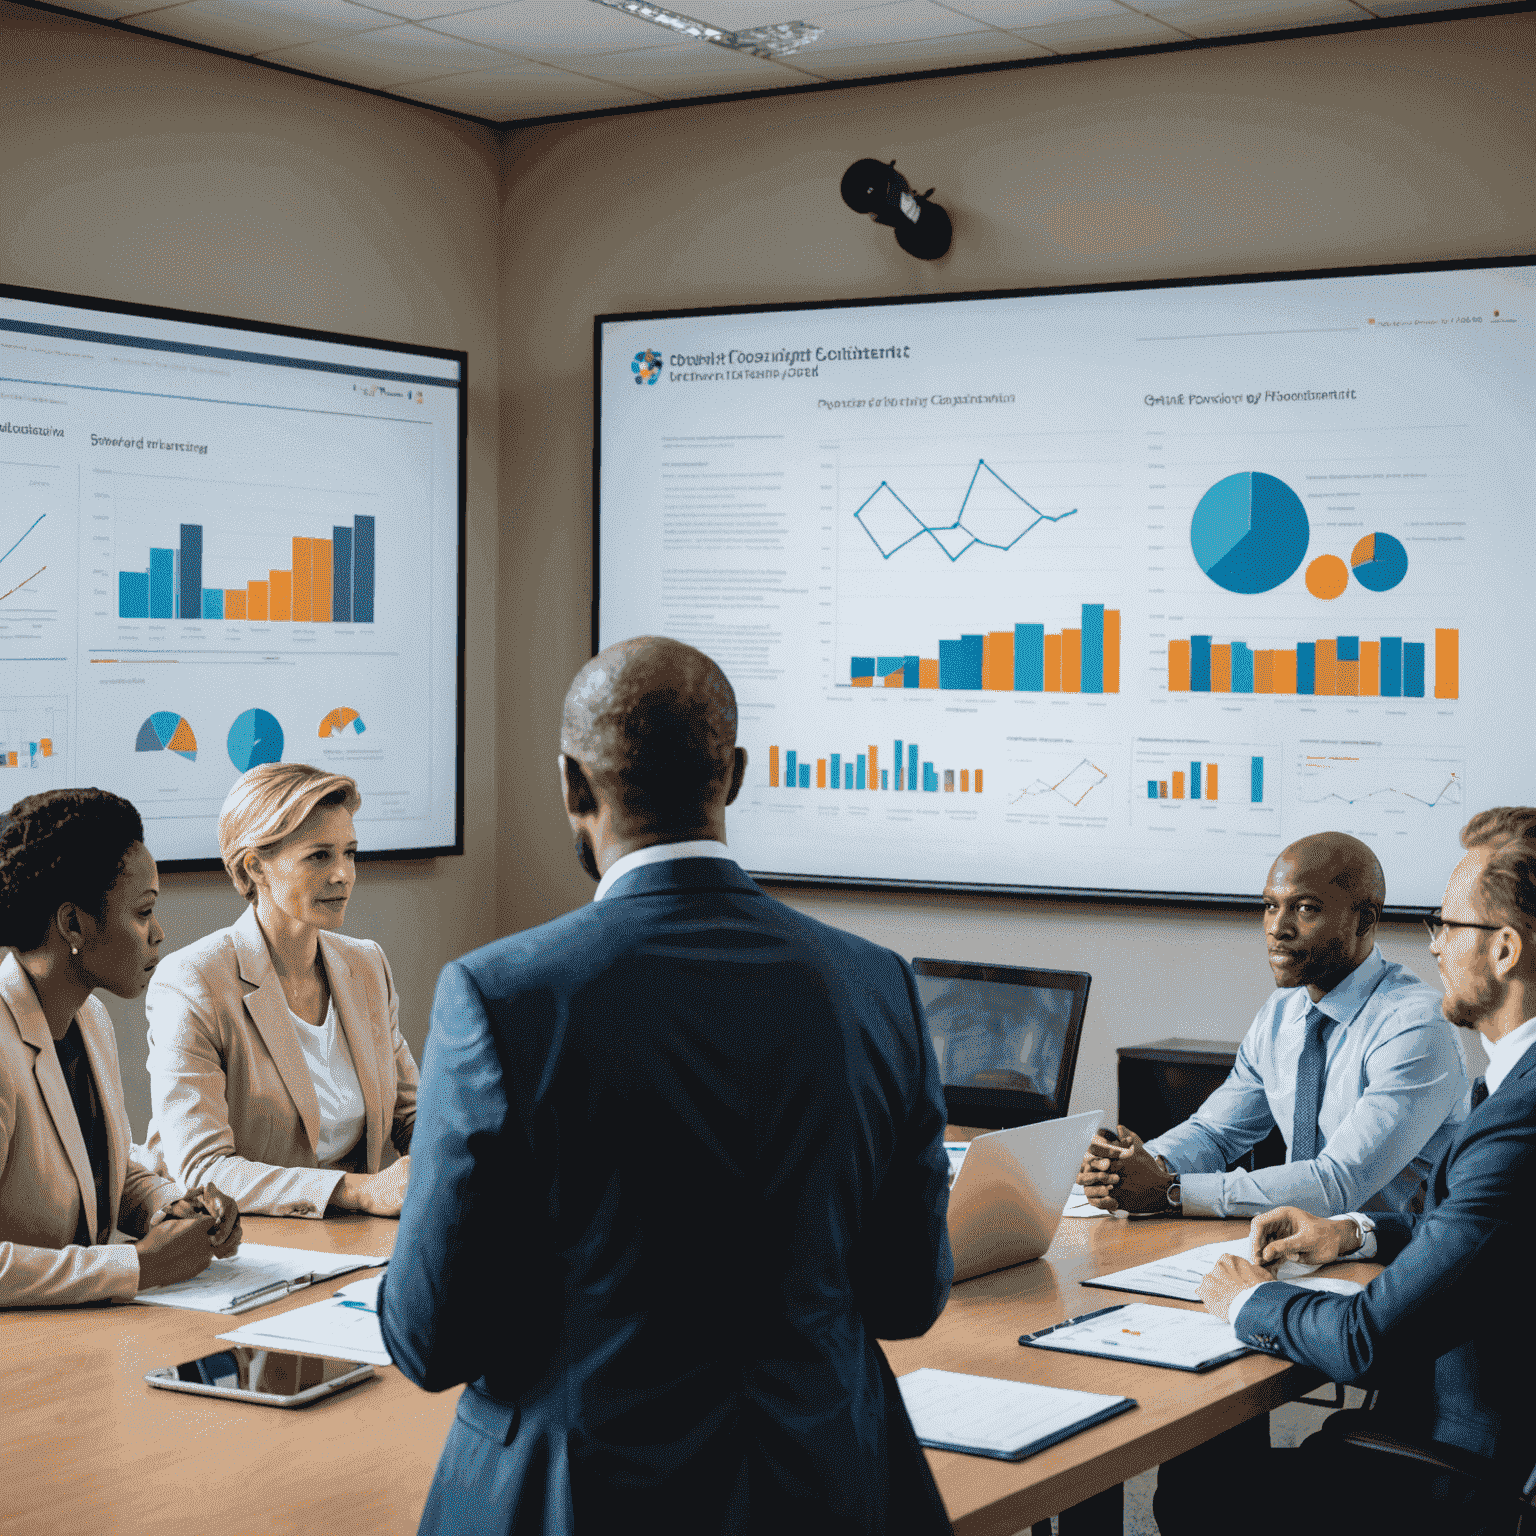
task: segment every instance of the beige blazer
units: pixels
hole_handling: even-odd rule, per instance
[[[237,922],[167,957],[157,968],[146,997],[152,1106],[148,1146],[159,1170],[190,1185],[211,1182],[237,1202],[242,1213],[321,1217],[345,1169],[319,1169],[315,1151],[321,1132],[318,1098],[253,906]],[[339,1019],[359,1080],[367,1115],[359,1172],[376,1172],[408,1149],[414,1121],[418,1071],[398,1024],[398,998],[384,953],[377,944],[322,931],[320,949]]]
[[[88,1230],[97,1231],[96,1193],[87,1150],[51,1034],[32,984],[13,953],[0,962],[0,1307],[64,1305],[134,1299],[140,1282],[137,1256],[131,1243],[79,1246],[74,1239],[83,1210]],[[113,1026],[102,1003],[90,996],[76,1015],[107,1126],[111,1226],[142,1235],[153,1213],[179,1196],[180,1188],[151,1173],[133,1158]]]

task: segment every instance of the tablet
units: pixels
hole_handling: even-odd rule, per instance
[[[232,1346],[218,1352],[174,1366],[149,1371],[144,1378],[151,1387],[188,1392],[284,1408],[302,1407],[374,1377],[373,1365],[290,1352]]]

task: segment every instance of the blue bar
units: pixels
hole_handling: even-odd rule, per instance
[[[909,791],[916,791],[919,786],[918,768],[919,754],[919,748],[917,744],[909,744],[908,753],[907,787]]]
[[[866,790],[866,754],[857,754],[856,761],[855,788],[859,790]]]
[[[1315,668],[1316,650],[1314,642],[1302,642],[1297,644],[1297,695],[1312,695],[1315,691]]]
[[[922,787],[925,792],[939,792],[939,781],[931,762],[923,762],[923,780]]]
[[[797,787],[798,782],[797,765],[797,753],[791,750],[786,752],[785,786],[790,788]]]
[[[1336,660],[1341,662],[1350,661],[1356,662],[1360,661],[1359,636],[1337,636],[1336,641]]]
[[[1044,692],[1044,656],[1043,645],[1045,629],[1043,624],[1015,624],[1014,669],[1014,687],[1016,691]]]
[[[149,618],[173,618],[175,607],[174,576],[175,550],[152,548],[149,579]]]
[[[1382,637],[1380,643],[1380,695],[1387,697],[1401,697],[1403,689],[1403,643],[1401,637]]]
[[[895,785],[895,790],[901,792],[904,788],[904,761],[903,742],[898,738],[894,743]]]
[[[1243,642],[1233,641],[1232,646],[1232,692],[1253,694],[1254,690],[1254,656],[1252,650]]]
[[[840,754],[830,754],[829,785],[833,790],[841,788],[841,777]]]
[[[1252,756],[1251,761],[1251,802],[1257,804],[1263,802],[1264,777],[1264,760],[1262,756]]]
[[[966,635],[957,640],[939,640],[939,685],[941,689],[958,689],[981,690],[982,684],[983,635]]]
[[[186,619],[202,618],[202,584],[203,529],[201,525],[180,524],[179,595],[179,616]]]
[[[375,560],[375,520],[373,516],[358,515],[354,517],[352,618],[354,622],[374,622]]]
[[[332,622],[350,622],[352,618],[353,577],[352,564],[353,530],[349,527],[333,526]]]
[[[885,769],[880,769],[880,790],[889,790],[889,771]]]
[[[149,615],[149,576],[147,572],[132,572],[124,571],[119,573],[119,618],[147,619]]]
[[[811,782],[811,767],[809,763],[801,763],[798,768],[799,788],[804,789],[810,788]]]
[[[917,655],[905,656],[903,674],[903,687],[910,689],[920,688],[920,659]]]
[[[850,679],[874,678],[876,662],[874,656],[853,656],[850,661]]]
[[[1148,798],[1154,800],[1159,798],[1158,780],[1149,780],[1147,784],[1148,794]]]
[[[1425,656],[1425,647],[1423,643],[1414,643],[1410,642],[1403,645],[1403,697],[1424,698]]]
[[[850,791],[854,786],[854,764],[850,761],[843,764],[843,788]]]
[[[203,589],[202,596],[202,617],[206,620],[222,620],[224,616],[224,589]]]
[[[1081,609],[1080,689],[1081,694],[1102,694],[1104,690],[1104,620],[1105,606],[1101,604],[1082,604]]]
[[[876,673],[876,686],[883,686],[888,678],[899,673],[902,678],[902,685],[905,686],[905,656],[877,656]]]
[[[1208,635],[1192,635],[1191,640],[1191,692],[1211,692],[1211,653],[1212,637]]]
[[[1198,761],[1192,761],[1190,765],[1190,790],[1189,799],[1198,800],[1202,798],[1201,792],[1202,778],[1202,764]]]

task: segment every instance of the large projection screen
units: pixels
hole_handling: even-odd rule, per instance
[[[362,857],[409,857],[461,851],[461,637],[466,355],[0,286],[0,809],[40,789],[95,784],[131,799],[145,818],[147,844],[164,867],[212,867],[217,861],[216,815],[235,778],[256,763],[297,760],[355,777],[364,799],[356,822]]]
[[[1536,801],[1530,685],[1535,676],[1532,265],[1527,259],[826,305],[605,316],[596,321],[598,597],[594,642],[659,632],[696,644],[721,662],[737,691],[749,768],[727,835],[748,869],[774,879],[1251,903],[1275,854],[1295,837],[1331,827],[1357,834],[1380,852],[1392,911],[1426,910],[1438,901],[1466,818],[1485,806]]]

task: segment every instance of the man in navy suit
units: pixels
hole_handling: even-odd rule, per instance
[[[559,766],[578,859],[599,885],[591,906],[451,962],[437,985],[414,1134],[412,1179],[380,1308],[384,1337],[399,1368],[430,1392],[467,1382],[426,1505],[421,1531],[452,1536],[487,1533],[948,1532],[945,1513],[877,1339],[921,1335],[942,1311],[951,1281],[942,1090],[912,971],[895,954],[799,915],[758,889],[724,847],[725,814],[746,772],[731,684],[707,656],[675,641],[644,637],[608,648],[579,672],[565,700]]]
[[[1536,1461],[1536,1333],[1529,1327],[1525,1293],[1536,1257],[1531,1196],[1536,1167],[1536,809],[1502,808],[1476,816],[1461,833],[1467,851],[1448,881],[1443,908],[1428,921],[1444,988],[1444,1014],[1454,1025],[1480,1030],[1488,1049],[1488,1074],[1474,1088],[1472,1112],[1431,1174],[1422,1213],[1350,1214],[1330,1221],[1285,1206],[1254,1220],[1253,1253],[1263,1266],[1289,1259],[1320,1265],[1348,1255],[1379,1260],[1388,1266],[1361,1294],[1346,1297],[1274,1282],[1264,1267],[1225,1257],[1201,1288],[1207,1309],[1233,1321],[1243,1341],[1308,1366],[1332,1380],[1382,1388],[1381,1407],[1371,1414],[1338,1414],[1302,1451],[1307,1484],[1328,1488],[1323,1510],[1309,1505],[1302,1520],[1325,1528],[1463,1532],[1510,1529],[1512,1499]],[[1433,1446],[1443,1461],[1473,1473],[1479,1484],[1438,1469],[1343,1445],[1340,1436],[1350,1428]],[[1276,1469],[1249,1468],[1247,1501],[1261,1502]],[[1205,1526],[1182,1507],[1162,1526],[1165,1536]],[[1299,1513],[1275,1498],[1269,1508],[1293,1529]],[[1223,1527],[1236,1514],[1216,1507]]]

